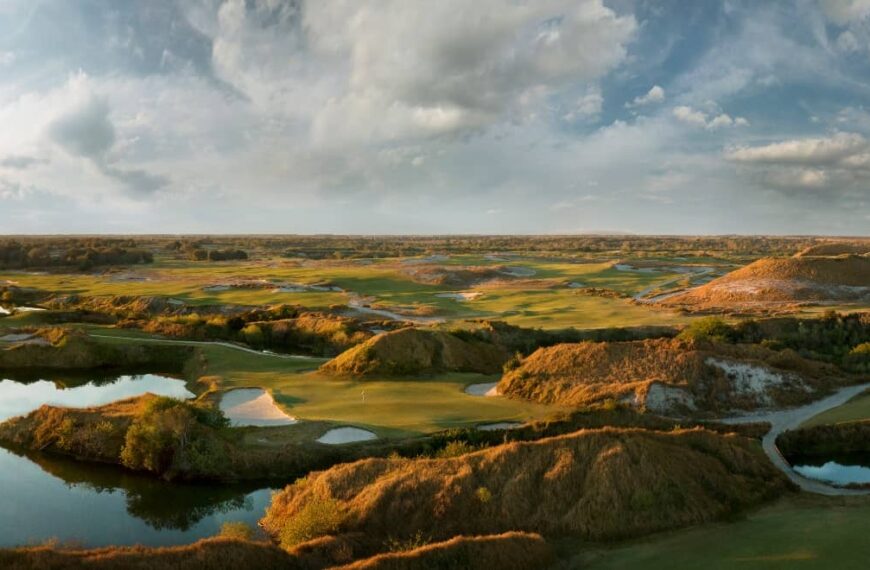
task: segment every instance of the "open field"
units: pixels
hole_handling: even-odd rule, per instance
[[[782,500],[775,505],[750,514],[743,520],[700,527],[676,533],[669,533],[610,549],[591,549],[578,556],[565,567],[598,570],[637,568],[651,570],[681,568],[772,570],[797,568],[811,570],[825,570],[829,569],[856,570],[866,568],[866,562],[870,556],[870,543],[865,539],[870,526],[870,500],[863,498],[844,500],[801,496]]]
[[[870,392],[866,392],[856,396],[845,404],[836,408],[829,410],[810,419],[802,424],[802,427],[809,427],[820,425],[862,420],[870,418]]]

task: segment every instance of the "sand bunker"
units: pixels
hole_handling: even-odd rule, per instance
[[[271,395],[263,389],[255,388],[248,389],[236,389],[225,393],[221,399],[220,407],[233,426],[271,426],[288,425],[296,423],[296,419],[282,411],[275,403]]]
[[[487,431],[493,431],[515,429],[523,425],[522,423],[518,422],[495,422],[497,423],[484,424],[476,426],[478,430]]]
[[[435,297],[453,299],[459,301],[469,301],[474,300],[482,296],[484,293],[477,291],[470,292],[463,292],[441,293],[435,294]]]
[[[491,397],[500,395],[497,386],[498,382],[488,382],[486,383],[478,383],[469,385],[464,390],[466,394],[474,396],[480,396]]]
[[[29,306],[17,306],[19,307],[14,307],[14,311],[21,312],[30,312],[45,311],[46,309],[45,308]]]
[[[377,439],[377,435],[370,431],[358,428],[350,427],[344,427],[340,428],[335,428],[328,431],[316,441],[324,444],[335,445],[365,441],[369,441]]]
[[[11,311],[1,306],[0,307],[0,315],[10,315],[11,313]]]
[[[659,271],[655,268],[647,267],[636,267],[626,264],[616,264],[612,267],[618,271],[628,272],[645,273],[656,273]]]

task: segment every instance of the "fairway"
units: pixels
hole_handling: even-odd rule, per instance
[[[812,418],[803,424],[802,427],[809,427],[818,425],[865,420],[870,418],[870,392],[865,392],[853,398],[845,404],[827,411]]]
[[[803,495],[799,498],[787,498],[775,505],[758,511],[737,522],[714,524],[676,533],[669,533],[610,549],[593,549],[576,556],[568,567],[595,570],[614,570],[626,568],[642,568],[646,570],[699,569],[710,570],[782,570],[796,568],[807,570],[864,570],[870,557],[870,543],[866,540],[870,529],[870,499],[835,500]]]

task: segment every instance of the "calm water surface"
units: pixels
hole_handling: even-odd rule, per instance
[[[49,539],[74,542],[87,546],[118,544],[169,545],[187,543],[216,534],[225,521],[243,521],[255,526],[270,501],[272,488],[264,485],[197,485],[166,482],[111,466],[79,462],[53,455],[0,448],[0,547],[39,543]],[[44,404],[71,406],[94,406],[148,392],[181,398],[193,397],[181,380],[153,374],[142,374],[93,379],[70,378],[56,379],[0,377],[0,421],[29,412]]]

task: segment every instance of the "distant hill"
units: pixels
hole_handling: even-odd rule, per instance
[[[829,303],[870,301],[870,255],[845,255],[833,257],[817,257],[802,253],[799,257],[762,259],[701,286],[663,300],[661,304],[701,308],[777,305],[795,303]]]
[[[858,242],[835,242],[823,243],[811,246],[795,254],[795,257],[834,256],[853,254],[854,255],[865,255],[870,254],[870,240]]]
[[[321,366],[320,370],[327,373],[360,376],[379,374],[388,375],[445,372],[473,372],[489,374],[499,373],[510,356],[502,347],[470,337],[464,338],[451,333],[437,330],[408,328],[380,334],[348,350]]]

